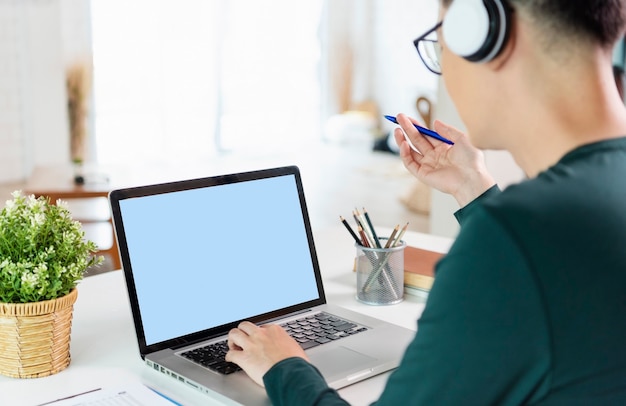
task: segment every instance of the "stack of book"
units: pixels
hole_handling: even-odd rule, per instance
[[[405,267],[404,278],[405,292],[409,294],[422,294],[430,290],[434,281],[434,271],[437,261],[445,254],[410,246],[405,247],[404,269]]]

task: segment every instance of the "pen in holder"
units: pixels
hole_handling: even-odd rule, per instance
[[[407,244],[403,241],[398,241],[393,247],[383,248],[366,247],[355,243],[357,254],[356,260],[357,288],[357,292],[356,299],[364,303],[375,305],[386,305],[398,303],[403,300],[404,292],[404,250]],[[379,238],[382,242],[386,238]]]

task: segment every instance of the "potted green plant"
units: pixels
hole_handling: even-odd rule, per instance
[[[87,268],[102,263],[103,257],[94,255],[98,248],[94,242],[86,240],[81,224],[73,219],[64,201],[50,202],[45,197],[23,196],[20,191],[15,191],[0,213],[0,374],[15,377],[40,377],[56,373],[68,366],[70,361],[69,346],[73,306],[77,296],[76,286]]]

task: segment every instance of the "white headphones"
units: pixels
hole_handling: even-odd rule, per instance
[[[447,47],[454,53],[472,62],[488,62],[497,56],[502,49],[508,36],[510,25],[510,10],[503,2],[507,0],[453,0],[445,16],[442,27],[443,34]]]

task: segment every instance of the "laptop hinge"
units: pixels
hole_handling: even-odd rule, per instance
[[[214,339],[223,335],[224,334],[216,334],[209,337],[197,338],[199,339],[185,341],[175,345],[173,345],[169,348],[173,350],[176,350],[192,345],[202,342]]]
[[[305,309],[301,310],[290,313],[273,318],[265,320],[262,324],[270,324],[276,321],[277,320],[283,319],[289,317],[291,317],[312,311],[312,309]]]
[[[169,347],[170,349],[175,351],[179,349],[193,345],[202,342],[214,339],[223,335],[222,333],[207,337],[205,337],[193,340],[186,341]],[[269,324],[274,322],[277,320],[283,319],[287,317],[291,317],[312,311],[312,309],[304,309],[276,317],[270,319],[264,320],[262,324]]]

